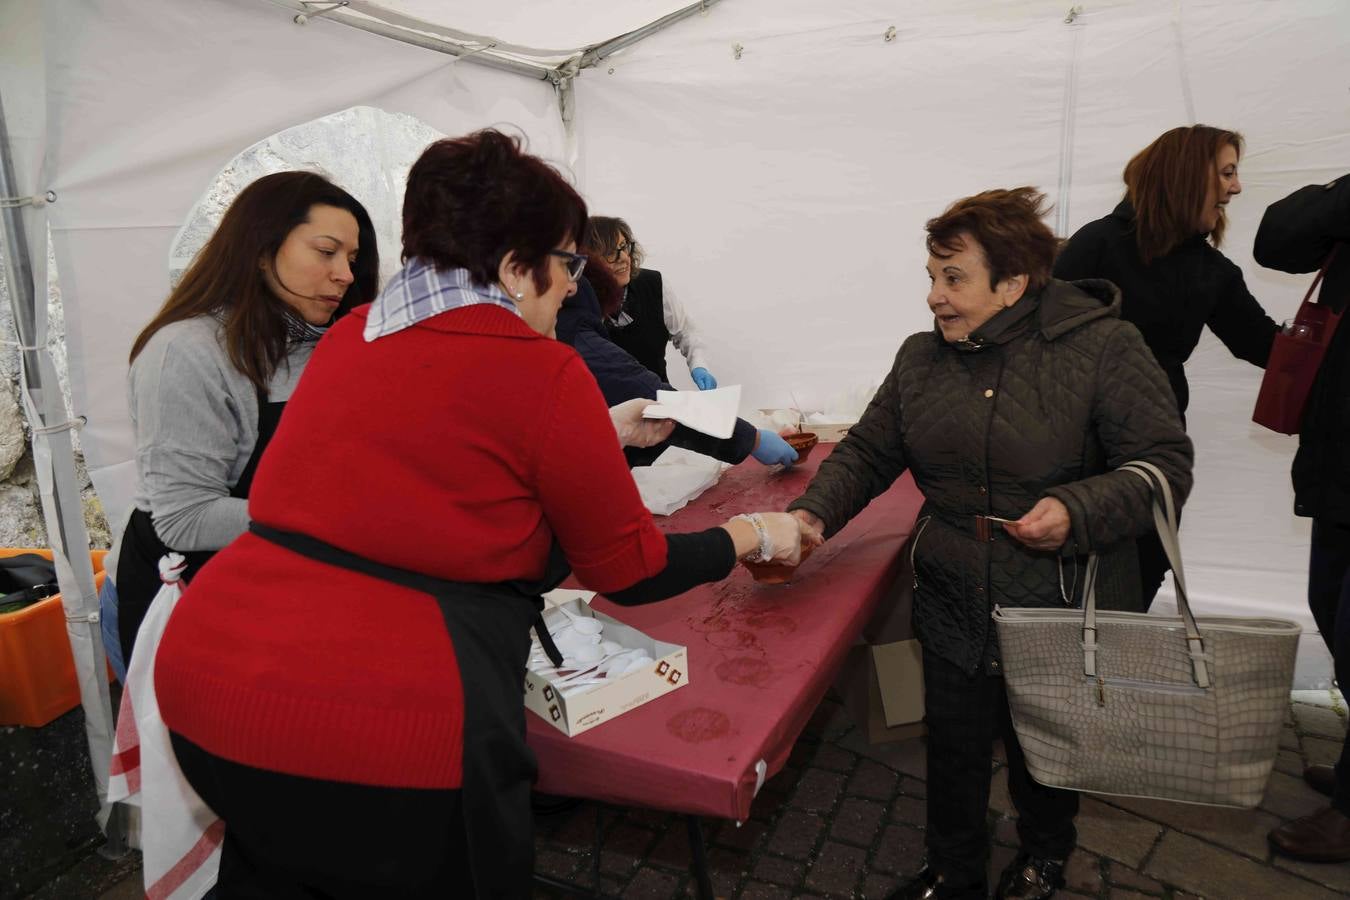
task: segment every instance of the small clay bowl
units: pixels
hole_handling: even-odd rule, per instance
[[[809,455],[811,451],[819,442],[818,436],[814,433],[806,432],[797,432],[783,436],[785,441],[798,453],[797,463],[803,462]]]
[[[757,583],[778,585],[789,583],[798,567],[772,562],[753,562],[746,560],[741,560],[741,565],[748,569]],[[804,543],[801,554],[801,562],[805,561],[814,550],[814,546]]]

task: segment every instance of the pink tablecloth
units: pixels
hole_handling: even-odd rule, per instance
[[[620,607],[597,596],[594,607],[663,640],[688,646],[690,667],[688,685],[571,739],[528,712],[529,742],[540,760],[538,790],[638,806],[741,820],[747,818],[757,783],[756,763],[764,761],[767,777],[777,773],[878,601],[899,572],[899,552],[912,527],[923,498],[907,475],[802,565],[790,586],[759,585],[739,565],[729,578],[660,603],[639,607]],[[666,531],[692,531],[719,524],[738,512],[779,510],[802,492],[833,445],[823,445],[806,463],[779,474],[751,461],[727,471],[718,485],[661,524]]]

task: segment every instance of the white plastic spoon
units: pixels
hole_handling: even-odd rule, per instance
[[[591,617],[580,616],[561,606],[558,609],[571,620],[571,625],[578,633],[588,635],[599,635],[603,630],[603,623]]]
[[[626,667],[634,654],[643,652],[635,649],[625,650],[600,660],[597,664],[578,671],[566,676],[558,682],[560,685],[586,677],[602,678],[611,673],[626,671]]]

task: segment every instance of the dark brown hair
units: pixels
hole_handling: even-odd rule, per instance
[[[641,246],[634,239],[632,230],[624,219],[615,217],[593,216],[589,219],[586,244],[593,253],[603,256],[608,262],[609,256],[622,240],[630,244],[630,277],[636,277],[640,272],[645,255]]]
[[[992,289],[1003,279],[1023,274],[1028,277],[1027,294],[1038,292],[1049,280],[1059,241],[1042,219],[1049,211],[1044,194],[1032,187],[985,191],[954,202],[938,217],[929,220],[926,224],[928,250],[934,256],[945,259],[960,251],[965,237],[973,238],[983,249]]]
[[[1201,125],[1174,128],[1164,133],[1129,161],[1123,172],[1127,199],[1134,208],[1136,219],[1136,239],[1142,261],[1146,264],[1168,253],[1184,241],[1199,233],[1199,223],[1209,188],[1218,184],[1217,157],[1224,145],[1233,146],[1240,158],[1244,140],[1237,132]],[[1226,212],[1221,210],[1216,227],[1209,233],[1212,244],[1220,246],[1226,226]]]
[[[287,306],[268,286],[259,265],[260,260],[272,261],[292,230],[306,221],[313,206],[331,206],[351,212],[358,224],[359,246],[352,272],[354,278],[335,314],[335,320],[375,295],[378,282],[378,253],[375,233],[369,214],[355,198],[320,175],[299,170],[264,175],[244,188],[225,213],[212,236],[197,254],[161,308],[135,339],[129,356],[132,363],[155,333],[169,324],[205,315],[214,315],[222,320],[225,348],[232,365],[262,391],[287,353]]]
[[[549,253],[570,240],[581,243],[585,233],[587,213],[584,201],[559,173],[542,160],[523,151],[520,140],[493,129],[485,129],[460,138],[439,140],[429,145],[409,171],[403,207],[403,260],[421,258],[441,269],[465,268],[476,283],[485,286],[496,283],[501,260],[512,250],[518,263],[531,270],[535,286],[541,293],[550,287]]]

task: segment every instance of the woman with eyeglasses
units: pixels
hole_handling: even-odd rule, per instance
[[[616,311],[622,301],[622,289],[606,263],[592,255],[574,294],[566,299],[558,315],[557,338],[575,348],[595,379],[607,403],[618,404],[641,398],[654,401],[659,390],[675,390],[613,341],[604,325],[605,311]],[[676,446],[735,465],[750,456],[765,465],[791,465],[797,461],[797,453],[781,436],[769,429],[759,429],[746,420],[737,418],[731,437],[719,440],[679,424],[667,439],[648,447],[626,447],[625,455],[631,466],[649,465],[670,446]]]
[[[552,338],[558,310],[585,263],[575,246],[586,225],[585,203],[558,173],[501,132],[488,130],[431,144],[409,172],[403,212],[403,267],[376,298],[333,328],[317,350],[254,481],[250,531],[221,552],[188,589],[165,632],[156,663],[156,690],[177,758],[188,781],[226,824],[219,883],[223,896],[436,897],[525,897],[531,893],[533,846],[529,793],[536,763],[526,744],[522,682],[541,595],[572,570],[581,582],[621,604],[650,603],[728,574],[740,556],[798,561],[803,528],[785,512],[739,517],[700,533],[664,535],[642,504],[620,450],[621,439],[657,440],[669,430],[638,426],[643,400],[611,414],[576,351]]]
[[[642,268],[644,257],[642,246],[635,241],[630,227],[622,218],[594,216],[590,218],[588,246],[599,247],[623,293],[620,307],[607,317],[606,323],[612,340],[659,377],[661,382],[669,383],[666,359],[667,345],[673,342],[688,363],[692,380],[701,391],[717,387],[717,380],[708,370],[705,348],[690,317],[659,271]]]
[[[1125,196],[1110,215],[1084,225],[1064,245],[1054,266],[1055,277],[1067,280],[1101,278],[1116,284],[1122,292],[1121,317],[1136,326],[1164,370],[1183,421],[1190,397],[1184,366],[1207,326],[1237,358],[1264,368],[1278,328],[1246,286],[1242,271],[1219,251],[1225,229],[1227,204],[1243,190],[1238,174],[1243,139],[1238,133],[1201,124],[1171,129],[1133,157],[1124,168]],[[1170,567],[1156,532],[1151,531],[1137,542],[1138,568],[1142,589],[1140,611],[1147,611]]]

